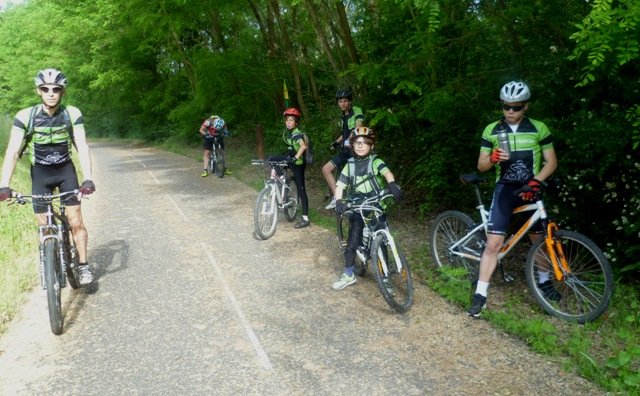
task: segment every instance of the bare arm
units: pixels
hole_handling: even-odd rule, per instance
[[[303,153],[304,153],[307,148],[307,146],[304,140],[305,139],[300,139],[300,146],[296,153],[295,158],[297,159],[302,158]]]
[[[553,174],[557,167],[557,159],[555,151],[553,148],[543,151],[543,156],[545,163],[540,172],[534,177],[541,181],[545,180]]]
[[[91,159],[89,147],[86,140],[86,133],[83,125],[74,125],[74,139],[77,152],[84,180],[93,180],[91,163]]]
[[[10,137],[6,150],[2,168],[2,172],[0,182],[0,187],[9,187],[12,175],[15,169],[19,156],[21,147],[24,137],[24,130],[21,129],[14,126],[11,130]]]

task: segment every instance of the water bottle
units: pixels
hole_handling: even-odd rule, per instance
[[[501,122],[497,130],[497,135],[500,149],[509,156],[510,156],[510,145],[508,136],[507,129],[503,122]]]

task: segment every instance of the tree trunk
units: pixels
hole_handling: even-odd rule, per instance
[[[352,38],[350,26],[347,17],[345,8],[342,0],[336,0],[335,3],[338,16],[339,23],[343,38],[344,43],[349,53],[352,63],[358,64],[359,62],[357,52]]]

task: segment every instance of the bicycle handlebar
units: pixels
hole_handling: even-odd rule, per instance
[[[71,191],[61,192],[57,194],[25,194],[12,190],[11,191],[11,199],[16,200],[12,203],[17,203],[23,205],[28,203],[28,199],[44,201],[48,203],[52,202],[54,199],[59,198],[62,200],[62,198],[76,195],[80,199],[84,196],[79,189],[75,189]]]

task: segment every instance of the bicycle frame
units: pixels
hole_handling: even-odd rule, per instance
[[[380,217],[385,213],[376,203],[393,196],[383,191],[375,196],[365,199],[362,203],[358,204],[351,203],[351,207],[349,211],[358,215],[362,218],[365,227],[369,229],[371,235],[365,247],[367,256],[370,251],[371,245],[373,241],[377,236],[382,234],[388,241],[395,260],[398,265],[398,272],[402,272],[402,261],[400,258],[395,241],[389,230],[388,223],[380,221]],[[383,270],[385,275],[388,276],[389,272],[386,261],[381,260]],[[382,224],[384,227],[376,229],[376,224]],[[372,214],[371,218],[364,213],[366,213]],[[365,257],[367,260],[369,257]],[[366,260],[361,261],[366,262]]]
[[[556,223],[549,220],[544,205],[543,200],[541,199],[533,203],[522,205],[515,208],[512,213],[515,214],[534,211],[521,227],[513,234],[505,240],[498,254],[498,261],[502,260],[535,224],[537,221],[541,221],[544,229],[545,238],[545,242],[552,264],[554,274],[557,280],[563,280],[567,273],[571,272],[563,251],[562,244],[554,239],[554,235],[558,228]],[[481,255],[465,252],[459,247],[465,248],[467,242],[478,232],[482,231],[486,234],[488,230],[488,217],[489,213],[482,201],[478,186],[474,185],[475,192],[479,205],[475,208],[480,212],[481,223],[468,232],[464,237],[450,246],[451,254],[480,262]],[[475,250],[468,249],[466,250],[475,252]]]

